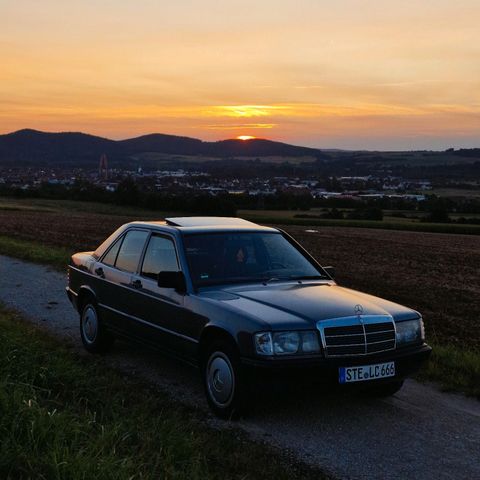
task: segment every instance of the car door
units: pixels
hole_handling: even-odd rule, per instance
[[[137,304],[137,310],[140,314],[143,325],[143,332],[146,340],[160,345],[174,354],[187,357],[193,354],[197,342],[192,337],[188,327],[188,312],[184,309],[185,295],[176,291],[172,288],[159,288],[158,283],[158,273],[162,271],[180,271],[178,257],[174,238],[167,234],[153,233],[149,239],[141,265],[139,274],[133,279],[139,294],[136,300]]]
[[[130,229],[114,243],[102,258],[95,266],[95,274],[103,280],[97,294],[99,303],[107,323],[110,328],[120,333],[127,333],[136,327],[136,323],[131,321],[130,316],[135,313],[133,306],[136,289],[133,284],[133,276],[137,271],[149,233],[149,230],[137,229]]]

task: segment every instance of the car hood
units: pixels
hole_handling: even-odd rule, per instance
[[[275,284],[264,286],[249,286],[224,288],[215,294],[217,300],[227,302],[229,306],[260,319],[274,328],[313,328],[318,321],[355,315],[355,306],[361,305],[364,315],[391,315],[396,321],[415,318],[419,316],[418,312],[387,300],[329,283],[296,283],[294,284]]]

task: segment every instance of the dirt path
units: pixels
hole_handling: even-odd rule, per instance
[[[315,465],[340,478],[367,479],[465,479],[480,478],[480,402],[457,395],[441,393],[435,389],[410,380],[397,395],[387,400],[371,400],[334,394],[311,395],[268,402],[258,408],[245,420],[235,423],[255,439],[267,442],[286,450],[305,462]],[[69,303],[64,291],[66,276],[47,267],[31,264],[0,256],[0,301],[26,315],[29,320],[80,346],[77,315]],[[221,425],[229,425],[212,418],[207,407],[196,371],[138,347],[120,341],[108,357],[108,363],[126,372],[137,374],[158,385],[181,401],[198,407],[205,412],[206,420]]]

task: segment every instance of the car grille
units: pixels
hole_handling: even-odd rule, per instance
[[[366,355],[395,349],[396,343],[396,337],[395,326],[393,320],[390,316],[382,315],[363,315],[361,316],[345,317],[318,322],[317,327],[320,332],[325,355],[327,357]]]

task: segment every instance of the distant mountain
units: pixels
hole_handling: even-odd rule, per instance
[[[480,148],[473,148],[469,149],[461,149],[453,151],[451,153],[458,156],[465,157],[477,158],[478,160],[480,157]]]
[[[27,129],[0,136],[0,162],[19,163],[69,163],[86,161],[97,158],[103,153],[116,156],[119,151],[116,141],[81,133],[73,132],[51,133],[41,132],[34,130]]]
[[[172,154],[183,155],[196,155],[202,153],[203,145],[205,143],[200,140],[192,138],[162,134],[151,134],[116,142],[124,152],[131,154],[135,154],[147,152],[152,152]]]
[[[301,147],[263,139],[253,139],[245,141],[243,140],[232,139],[223,141],[204,143],[205,154],[216,156],[242,156],[253,157],[276,156],[287,156],[291,157],[310,156],[315,156],[322,155],[321,150],[305,147]]]
[[[154,153],[178,155],[201,155],[225,158],[245,156],[250,157],[281,156],[297,157],[304,156],[323,156],[321,150],[297,146],[261,139],[254,139],[245,141],[233,139],[215,142],[206,142],[193,138],[161,134],[152,134],[124,140],[118,141],[77,132],[47,133],[29,129],[26,129],[0,136],[0,164],[23,164],[27,165],[40,164],[77,164],[81,166],[98,162],[99,157],[104,153],[112,160],[123,161],[129,161],[133,156],[145,153]]]

